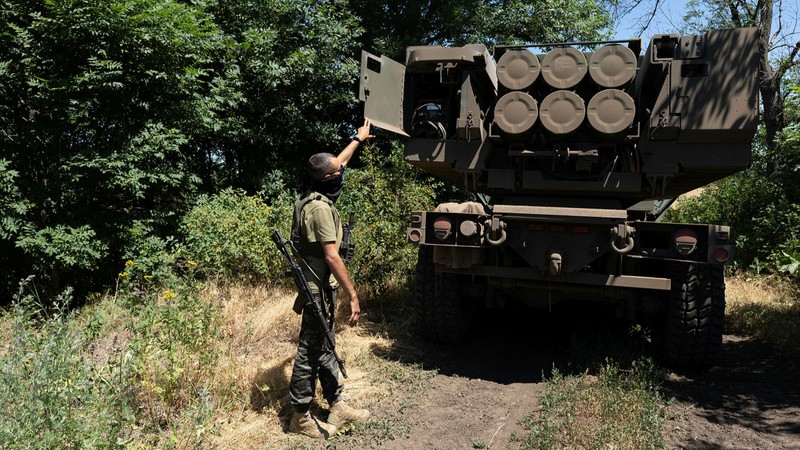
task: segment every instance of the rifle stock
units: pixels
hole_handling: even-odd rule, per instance
[[[312,305],[313,311],[324,337],[325,341],[331,350],[335,359],[344,378],[348,378],[344,360],[339,357],[335,349],[335,343],[334,332],[329,326],[320,299],[313,295],[309,285],[301,268],[294,258],[287,245],[291,246],[291,243],[283,238],[278,230],[274,230],[271,236],[271,238],[288,263],[290,267],[291,274],[300,293],[306,296],[308,303]]]

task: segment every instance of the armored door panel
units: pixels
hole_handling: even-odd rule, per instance
[[[365,102],[364,116],[372,121],[374,125],[389,131],[406,136],[410,135],[404,130],[403,117],[403,105],[405,66],[383,56],[377,57],[362,50],[361,63],[361,74],[359,90],[359,99]]]
[[[693,57],[673,61],[671,70],[672,108],[672,113],[681,116],[681,130],[677,141],[682,144],[705,143],[747,144],[740,151],[749,154],[749,145],[758,126],[757,82],[759,58],[757,51],[758,31],[754,28],[739,28],[728,30],[712,30],[701,36],[696,36],[689,48],[697,48],[687,54]]]

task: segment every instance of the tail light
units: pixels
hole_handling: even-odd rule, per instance
[[[713,252],[712,256],[714,260],[720,263],[724,263],[728,261],[730,255],[729,251],[725,248],[718,248]]]
[[[453,226],[452,222],[449,218],[444,216],[440,216],[434,220],[433,224],[434,232],[435,237],[439,240],[442,241],[446,240],[451,235]]]
[[[675,232],[673,236],[674,248],[680,255],[685,256],[690,254],[697,248],[698,238],[697,234],[692,229],[684,228]]]

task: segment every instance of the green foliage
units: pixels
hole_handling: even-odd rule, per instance
[[[21,219],[27,211],[28,207],[23,200],[17,184],[17,179],[19,175],[18,171],[11,169],[11,162],[6,159],[0,159],[0,239],[9,239],[19,233],[22,221]]]
[[[124,429],[132,420],[132,411],[125,403],[121,394],[125,387],[121,383],[126,377],[127,367],[118,361],[108,364],[98,364],[88,357],[86,350],[88,342],[95,337],[96,327],[72,327],[74,315],[65,313],[72,294],[67,290],[57,298],[52,306],[44,307],[29,279],[21,284],[12,310],[0,320],[0,328],[7,330],[4,334],[7,343],[0,355],[0,422],[0,449],[103,448],[123,448],[121,440]]]
[[[412,45],[442,45],[455,46],[480,43],[487,44],[537,43],[575,41],[590,41],[604,37],[612,23],[605,3],[594,0],[562,0],[542,2],[516,0],[507,2],[483,1],[420,2],[416,1],[396,3],[379,0],[352,0],[351,4],[356,12],[361,16],[365,31],[362,41],[365,49],[378,52],[398,60],[404,58],[405,47]]]
[[[359,50],[380,42],[383,48],[398,50],[411,43],[461,44],[471,41],[589,39],[597,37],[609,18],[594,0],[563,0],[545,5],[517,2],[507,3],[399,5],[367,2],[290,0],[280,2],[144,0],[85,0],[41,1],[9,0],[0,3],[0,147],[3,151],[0,170],[0,261],[11,268],[0,282],[0,289],[10,293],[11,282],[35,271],[51,296],[62,285],[74,285],[82,292],[100,289],[113,278],[114,262],[137,255],[141,250],[174,233],[198,190],[212,193],[225,186],[237,186],[273,199],[281,196],[281,185],[299,185],[302,164],[311,153],[337,150],[342,136],[352,133]]]
[[[208,384],[220,353],[219,349],[215,344],[218,340],[221,305],[200,295],[204,286],[200,266],[194,260],[180,261],[156,269],[160,276],[151,275],[137,261],[129,260],[120,274],[119,296],[128,313],[126,328],[131,334],[128,351],[132,356],[133,375],[130,379],[129,401],[138,407],[137,424],[157,442],[159,434],[167,428],[181,423],[188,416],[190,422],[202,424],[213,411],[213,406],[209,401]],[[202,430],[198,428],[196,438],[202,438]]]
[[[412,274],[416,256],[416,248],[405,243],[405,230],[411,211],[432,209],[436,183],[432,184],[416,169],[404,162],[401,148],[397,147],[387,154],[382,154],[374,147],[366,146],[360,153],[362,167],[348,169],[345,189],[336,206],[345,222],[351,212],[355,212],[355,230],[353,234],[356,247],[355,258],[349,268],[350,273],[360,288],[380,290],[393,281],[402,280]],[[285,191],[279,192],[268,200],[261,195],[249,196],[242,191],[229,189],[212,196],[201,196],[191,211],[185,216],[182,227],[185,238],[184,252],[213,273],[236,278],[257,277],[275,280],[281,279],[286,264],[269,238],[272,230],[277,229],[285,236],[289,235],[295,198]]]
[[[272,206],[268,205],[266,199],[261,196],[248,196],[242,191],[227,189],[214,196],[201,196],[192,209],[184,218],[182,227],[185,237],[185,252],[200,263],[209,271],[222,276],[237,278],[252,277],[277,279],[284,269],[282,257],[269,238],[274,229],[283,230],[284,236],[288,236],[287,231],[290,227],[294,202],[288,194],[282,193],[271,200]]]
[[[356,39],[362,31],[354,14],[346,1],[340,0],[321,2],[306,0],[290,0],[278,2],[261,2],[239,1],[214,2],[209,8],[219,26],[236,42],[232,52],[242,80],[238,88],[245,99],[230,112],[241,122],[237,132],[218,138],[222,158],[233,172],[231,181],[234,185],[245,187],[251,192],[267,188],[262,183],[267,175],[277,170],[296,174],[310,155],[321,151],[336,152],[341,135],[342,124],[351,121],[348,116],[356,101],[354,85],[358,75],[358,47]],[[299,181],[298,175],[289,181]]]
[[[15,248],[14,242],[24,224],[24,217],[30,205],[24,200],[18,185],[19,172],[11,168],[11,161],[7,159],[0,159],[0,265],[6,269],[0,272],[0,298],[9,298],[21,274],[12,268],[19,263],[19,257]],[[2,64],[0,64],[0,70],[2,70]]]
[[[624,370],[612,361],[605,361],[596,377],[586,374],[575,376],[562,375],[556,368],[547,382],[546,391],[541,403],[542,407],[539,413],[528,417],[524,424],[531,432],[524,440],[522,448],[531,449],[588,448],[645,449],[660,449],[666,447],[661,433],[666,417],[665,401],[660,391],[660,372],[650,359],[640,359],[633,362],[630,370]]]
[[[358,169],[348,169],[345,189],[336,206],[345,221],[351,212],[355,213],[354,241],[356,245],[355,257],[349,268],[359,287],[380,291],[392,280],[404,280],[413,274],[417,248],[405,242],[405,232],[412,211],[432,210],[436,184],[430,183],[418,169],[412,167],[403,160],[401,147],[394,148],[387,154],[380,154],[375,147],[365,146],[360,154],[363,167]]]
[[[34,2],[11,0],[0,5],[0,63],[0,145],[4,150],[3,177],[13,176],[15,186],[12,192],[3,192],[2,204],[25,205],[24,210],[16,207],[15,223],[6,235],[18,275],[35,271],[55,287],[67,283],[87,288],[98,277],[112,279],[109,269],[132,242],[126,230],[135,222],[145,221],[156,231],[170,228],[199,180],[190,158],[192,145],[218,123],[226,124],[215,102],[232,92],[222,80],[230,73],[217,71],[216,65],[225,58],[225,39],[200,7],[168,0],[147,0]]]
[[[63,225],[58,225],[54,227],[46,227],[38,230],[34,230],[18,239],[17,246],[28,254],[33,256],[43,264],[57,265],[65,270],[80,269],[88,270],[94,267],[108,248],[103,242],[96,240],[96,233],[87,225],[76,228]]]
[[[473,438],[472,442],[473,448],[478,449],[482,449],[489,448],[489,443],[488,443],[481,438],[477,437]]]
[[[686,5],[681,29],[676,31],[689,34],[701,33],[709,29],[717,29],[732,28],[736,27],[730,17],[731,8],[725,1],[713,0],[689,0]]]
[[[719,223],[731,226],[737,250],[736,258],[737,264],[745,268],[768,267],[773,271],[784,260],[784,253],[792,254],[800,241],[800,205],[786,197],[785,192],[775,178],[769,178],[752,169],[746,172],[732,176],[715,184],[698,197],[680,201],[677,208],[669,211],[665,216],[665,220],[676,222],[703,223]]]

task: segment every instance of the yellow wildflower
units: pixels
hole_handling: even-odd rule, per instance
[[[197,262],[193,260],[187,260],[188,264],[192,266],[196,266],[197,264]]]
[[[176,297],[175,293],[171,290],[167,289],[169,290],[165,290],[163,294],[162,299],[171,299]]]
[[[122,272],[120,272],[118,276],[121,278],[127,277],[128,275],[128,273],[124,271]]]
[[[135,264],[136,263],[132,260],[127,260],[125,264],[126,267],[129,267]]]
[[[147,280],[149,280],[153,279],[153,276],[151,275],[144,275],[143,278]]]

